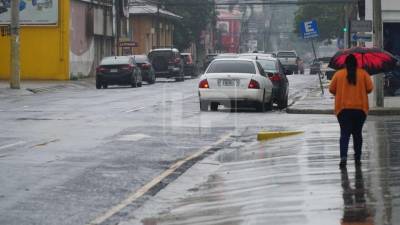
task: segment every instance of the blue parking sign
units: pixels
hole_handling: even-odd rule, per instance
[[[300,29],[302,33],[302,36],[304,39],[315,38],[319,36],[319,33],[317,23],[315,20],[310,20],[312,21],[306,21],[301,23],[300,25]]]

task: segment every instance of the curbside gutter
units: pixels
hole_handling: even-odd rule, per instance
[[[332,109],[313,109],[301,108],[297,108],[293,107],[295,108],[287,108],[286,111],[289,114],[311,114],[330,115],[334,115],[334,110]],[[400,107],[390,107],[386,108],[371,108],[369,112],[369,115],[378,116],[396,116],[400,115]]]

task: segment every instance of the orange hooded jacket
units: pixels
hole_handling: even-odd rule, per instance
[[[335,97],[335,114],[337,115],[344,109],[359,109],[364,111],[367,116],[369,109],[368,95],[373,89],[373,84],[370,76],[365,70],[361,69],[357,69],[357,78],[356,85],[352,85],[348,82],[347,77],[347,69],[342,69],[337,71],[333,77],[330,85],[329,90]]]

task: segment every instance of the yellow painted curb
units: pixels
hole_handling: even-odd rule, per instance
[[[259,132],[257,135],[257,140],[260,141],[270,140],[271,139],[283,137],[304,133],[304,131],[284,131],[272,132],[268,132],[262,131],[264,132]]]

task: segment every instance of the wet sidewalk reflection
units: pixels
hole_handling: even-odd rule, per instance
[[[349,160],[347,168],[339,169],[339,134],[338,125],[333,121],[319,123],[315,122],[302,128],[306,132],[302,135],[262,142],[246,142],[248,137],[239,137],[234,144],[215,155],[216,170],[209,175],[207,181],[188,190],[189,194],[185,194],[178,187],[185,184],[179,184],[152,200],[153,205],[136,212],[135,219],[120,225],[128,225],[134,224],[147,225],[308,225],[400,225],[400,119],[370,119],[364,131],[364,141],[362,166],[355,166],[353,161]],[[151,216],[146,215],[156,206],[167,205]],[[190,174],[187,181],[203,174]]]
[[[362,169],[359,165],[355,167],[354,185],[352,188],[349,178],[348,174],[347,167],[341,169],[341,177],[343,192],[344,210],[343,214],[342,225],[374,225],[373,220],[371,214],[368,209],[366,202],[366,190],[364,187],[364,182],[363,178]]]

